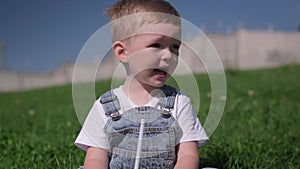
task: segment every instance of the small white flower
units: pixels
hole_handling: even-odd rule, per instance
[[[29,109],[27,112],[29,116],[33,116],[35,114],[35,110],[33,109]]]
[[[226,100],[227,97],[225,96],[221,96],[220,99],[222,100]]]
[[[69,120],[66,125],[68,126],[66,127],[70,127],[72,124]]]
[[[248,94],[249,96],[253,96],[254,95],[254,91],[252,90],[248,90]]]

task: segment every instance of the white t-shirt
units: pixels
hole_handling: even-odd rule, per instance
[[[199,121],[195,112],[192,107],[190,100],[187,96],[179,92],[178,93],[175,99],[174,109],[171,112],[172,116],[176,119],[182,131],[181,138],[175,138],[180,143],[191,141],[198,141],[198,145],[199,147],[207,143],[209,139],[204,129]],[[110,147],[107,136],[103,130],[106,123],[109,118],[106,116],[102,105],[98,99],[94,103],[86,119],[80,132],[75,141],[75,145],[83,150],[87,150],[88,146],[90,146],[109,150]],[[121,108],[119,112],[122,114],[125,111],[135,107],[139,107],[129,99],[123,90],[121,86],[119,88],[113,89],[114,94],[118,97],[120,106]],[[157,108],[159,107],[159,98],[155,97],[143,106],[149,106]]]

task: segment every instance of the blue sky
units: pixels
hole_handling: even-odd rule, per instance
[[[92,0],[86,1],[77,0],[0,0],[0,41],[5,42],[5,56],[6,54],[5,67],[8,70],[23,72],[48,73],[53,71],[69,60],[74,63],[82,47],[91,35],[107,23],[108,19],[103,14],[103,10],[117,0],[109,0],[111,1]],[[297,31],[298,24],[300,23],[300,0],[277,0],[263,1],[255,0],[249,1],[233,0],[223,1],[209,0],[195,1],[169,0],[177,9],[181,14],[182,17],[207,32],[230,32],[235,31],[237,27],[242,27],[248,29],[266,29],[271,27],[275,30],[286,31]]]

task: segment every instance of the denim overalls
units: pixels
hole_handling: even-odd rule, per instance
[[[178,123],[170,113],[170,112],[174,107],[175,98],[177,93],[176,89],[166,85],[160,88],[164,92],[164,97],[160,97],[159,100],[160,109],[146,106],[133,108],[128,110],[121,114],[119,113],[120,107],[117,96],[110,90],[101,96],[100,101],[104,109],[106,115],[110,117],[105,126],[104,130],[108,137],[110,143],[109,168],[112,169],[133,169],[134,167],[136,157],[140,126],[142,117],[145,120],[143,134],[142,143],[139,161],[139,168],[152,169],[158,169],[173,168],[176,161],[175,147],[176,145],[176,134],[178,134],[179,128]]]

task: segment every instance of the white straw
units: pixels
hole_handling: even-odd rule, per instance
[[[134,169],[138,169],[139,165],[139,162],[142,145],[142,141],[144,128],[145,119],[143,117],[141,120],[141,124],[139,132],[139,135],[137,149],[135,163]]]

